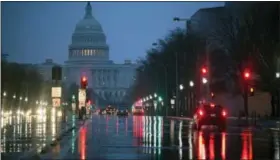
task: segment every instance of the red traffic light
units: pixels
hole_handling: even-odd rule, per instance
[[[204,66],[201,70],[203,74],[206,74],[207,72],[207,70]]]
[[[251,76],[250,72],[249,71],[245,71],[244,73],[244,77],[245,79],[249,79]]]
[[[85,82],[87,81],[87,78],[86,77],[82,77],[82,81]]]
[[[88,84],[87,79],[84,75],[81,79],[81,83],[80,81],[81,85],[80,83],[81,87],[81,88],[85,89],[86,88]]]

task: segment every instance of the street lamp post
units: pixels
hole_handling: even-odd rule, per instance
[[[5,104],[5,101],[7,94],[4,90],[3,94],[3,98],[2,102],[3,100],[2,105],[4,109]]]
[[[13,108],[15,102],[16,96],[14,93],[12,103],[12,107],[10,108]]]
[[[279,86],[280,72],[276,72],[276,87],[277,85],[276,90],[277,104],[278,105],[273,105],[272,108],[272,115],[273,117],[280,116],[280,91]]]
[[[188,111],[189,109],[188,113],[191,114],[192,109],[193,110],[195,103],[195,95],[193,91],[194,85],[195,85],[193,81],[190,81],[189,84],[190,91],[189,94],[189,104]]]

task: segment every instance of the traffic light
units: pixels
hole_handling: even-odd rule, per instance
[[[62,76],[62,70],[61,66],[53,66],[52,69],[52,80],[57,80],[55,81],[61,80]]]
[[[247,70],[244,71],[244,75],[243,75],[245,80],[249,80],[251,77],[251,73]]]
[[[254,88],[252,87],[250,87],[250,96],[254,96]]]
[[[203,73],[201,74],[206,74],[207,72],[207,68],[206,67],[202,67],[201,72]]]
[[[87,78],[84,76],[81,78],[81,83],[80,81],[81,85],[80,83],[82,89],[86,89],[88,84]]]

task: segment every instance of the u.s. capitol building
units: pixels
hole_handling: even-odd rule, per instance
[[[103,31],[102,27],[98,21],[93,17],[92,12],[92,8],[89,2],[88,2],[85,8],[85,14],[82,20],[77,23],[73,34],[72,35],[72,39],[68,49],[68,59],[63,66],[63,80],[67,87],[74,83],[79,85],[81,76],[86,76],[88,79],[88,88],[92,90],[94,94],[94,101],[99,101],[99,105],[103,106],[112,103],[114,104],[123,102],[125,98],[128,93],[128,89],[132,86],[135,80],[135,75],[136,69],[138,65],[133,63],[129,60],[125,60],[124,64],[116,64],[110,60],[109,47],[106,42],[106,36]]]

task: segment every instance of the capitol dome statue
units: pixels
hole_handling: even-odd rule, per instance
[[[71,61],[109,61],[109,48],[106,42],[106,37],[103,31],[102,27],[98,21],[93,17],[92,12],[92,8],[90,4],[90,2],[88,2],[85,8],[85,14],[82,20],[81,20],[77,23],[73,34],[72,35],[72,41],[70,45],[69,46],[69,51],[68,60]]]

